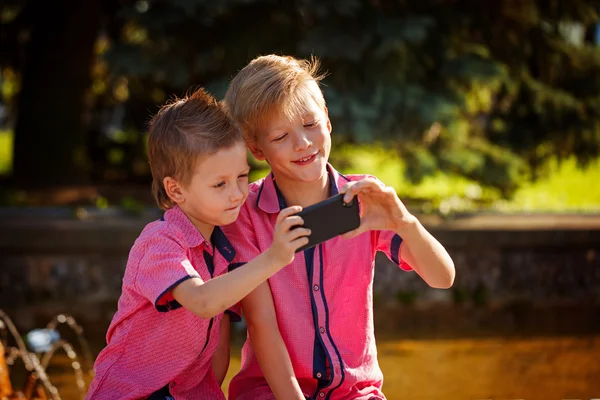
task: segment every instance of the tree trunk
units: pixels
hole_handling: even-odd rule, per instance
[[[90,71],[94,57],[94,46],[101,22],[103,0],[40,0],[34,6],[35,13],[18,106],[18,113],[15,130],[13,178],[17,186],[28,188],[81,184],[87,182],[89,165],[86,154],[83,116],[85,109],[85,95],[90,83]]]

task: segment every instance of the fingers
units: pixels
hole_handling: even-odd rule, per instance
[[[351,201],[353,197],[360,193],[363,193],[375,190],[381,191],[383,188],[380,182],[373,178],[366,178],[359,181],[349,182],[343,187],[341,192],[345,193],[344,200],[347,203]]]
[[[280,224],[283,220],[290,216],[298,213],[303,210],[301,206],[292,206],[287,208],[286,208],[279,213],[276,220],[276,224]]]
[[[309,240],[308,236],[302,236],[290,242],[293,252],[294,252],[299,248],[307,244],[308,244]]]
[[[284,209],[278,216],[275,228],[275,233],[276,241],[284,248],[294,251],[308,242],[308,237],[311,233],[310,229],[303,226],[304,222],[300,216],[296,215],[302,208],[299,206],[295,206]]]
[[[292,216],[286,218],[279,222],[278,224],[281,230],[285,231],[289,230],[295,226],[302,226],[304,222],[302,218],[301,217],[296,215],[292,215]]]

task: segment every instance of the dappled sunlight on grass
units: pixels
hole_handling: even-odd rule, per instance
[[[406,166],[396,151],[381,144],[363,145],[345,145],[334,145],[331,156],[331,163],[344,174],[372,174],[388,185],[394,187],[403,200],[420,208],[414,211],[446,215],[458,212],[495,211],[508,212],[587,212],[600,211],[600,158],[594,161],[584,168],[579,167],[574,157],[560,163],[554,158],[545,166],[546,174],[536,182],[521,182],[520,187],[511,199],[502,199],[499,190],[481,185],[477,182],[462,176],[439,171],[417,183],[410,182],[405,176]],[[6,175],[10,173],[12,166],[13,136],[11,131],[0,131],[0,175]],[[263,177],[269,172],[268,163],[256,161],[249,155],[249,161],[253,167],[250,178],[251,182]]]
[[[513,211],[596,211],[600,209],[600,160],[596,160],[583,169],[579,168],[575,158],[570,158],[559,165],[555,159],[548,164],[548,176],[536,182],[526,184],[517,191],[513,199],[507,202],[501,202],[498,207],[500,210]]]
[[[374,175],[387,184],[395,188],[401,198],[418,200],[423,203],[421,211],[447,214],[453,212],[468,212],[484,210],[514,212],[546,211],[555,212],[600,211],[600,169],[600,158],[584,168],[579,167],[573,157],[560,163],[555,158],[546,166],[547,174],[536,182],[520,182],[521,186],[511,199],[502,199],[499,190],[481,185],[477,182],[462,176],[444,173],[439,171],[417,183],[410,182],[404,176],[405,165],[394,150],[384,148],[383,145],[372,145],[354,146],[344,145],[333,150],[332,161],[343,173],[358,173]]]

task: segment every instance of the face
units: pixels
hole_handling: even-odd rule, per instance
[[[200,231],[204,234],[207,226],[212,227],[233,223],[237,218],[240,210],[248,194],[248,179],[249,167],[247,162],[245,145],[241,142],[232,147],[220,150],[215,154],[201,158],[197,164],[190,182],[184,185],[171,178],[165,178],[165,188],[171,197],[181,208]]]
[[[282,181],[310,183],[318,181],[326,175],[326,166],[331,148],[331,125],[326,108],[318,104],[308,93],[303,100],[305,111],[302,115],[297,115],[292,121],[282,116],[273,117],[266,125],[265,129],[258,135],[255,146],[250,147],[253,154],[258,160],[267,160],[277,180]],[[311,82],[311,90],[320,90],[315,82]]]

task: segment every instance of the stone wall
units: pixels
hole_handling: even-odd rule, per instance
[[[493,305],[521,302],[536,304],[600,304],[600,216],[517,216],[481,215],[445,221],[423,217],[424,224],[446,247],[453,257],[457,271],[455,286],[450,290],[429,289],[416,273],[406,273],[399,270],[384,257],[378,257],[375,284],[376,304],[399,304],[406,306],[436,303],[455,304]],[[79,218],[73,218],[69,212],[28,214],[24,212],[5,212],[0,220],[0,308],[12,315],[19,325],[28,328],[42,324],[57,312],[68,312],[91,323],[98,322],[102,327],[112,317],[120,291],[122,277],[129,249],[144,225],[159,215],[153,209],[141,216],[123,215],[117,211],[94,215],[87,212],[79,213]]]

